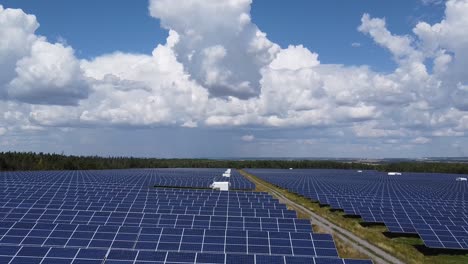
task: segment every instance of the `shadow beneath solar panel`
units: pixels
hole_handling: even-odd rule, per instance
[[[396,238],[420,238],[420,236],[418,234],[414,233],[403,233],[391,232],[385,231],[387,232],[382,232],[384,236],[385,236],[391,239]]]
[[[354,215],[347,214],[343,215],[344,218],[349,219],[359,219],[362,217],[359,215]]]
[[[344,212],[344,210],[342,209],[337,209],[331,208],[330,211],[333,212]]]
[[[385,236],[393,240],[398,240],[403,243],[407,244],[410,246],[412,246],[422,254],[426,256],[451,255],[468,255],[468,250],[456,249],[431,248],[427,247],[421,239],[419,235],[414,233],[404,233],[390,232],[382,232],[384,236]]]
[[[385,224],[380,222],[360,222],[360,225],[364,227],[380,227],[385,226]]]
[[[428,248],[427,246],[423,245],[414,245],[415,248],[420,252],[426,256],[448,255],[466,255],[468,254],[468,250],[454,249],[446,249]]]

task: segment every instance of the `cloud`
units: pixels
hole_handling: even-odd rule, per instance
[[[351,43],[351,46],[354,48],[358,48],[362,46],[362,44],[358,42],[355,42]]]
[[[434,73],[440,78],[445,80],[450,89],[454,89],[459,83],[464,84],[468,83],[468,77],[465,73],[465,70],[468,65],[467,57],[468,59],[468,35],[464,29],[468,24],[466,17],[468,13],[468,1],[464,0],[452,0],[446,2],[445,17],[438,23],[431,25],[425,22],[418,23],[413,30],[414,34],[419,38],[420,42],[421,50],[425,53],[427,57],[434,59]]]
[[[278,53],[275,59],[270,63],[269,67],[275,70],[280,70],[284,69],[293,70],[297,70],[305,68],[310,68],[319,65],[320,63],[318,60],[318,54],[310,52],[308,49],[301,45],[297,46],[292,46],[292,45]]]
[[[20,10],[16,9],[5,9],[0,4],[0,84],[0,98],[6,97],[6,86],[15,76],[15,66],[17,61],[28,54],[33,43],[37,40],[37,36],[33,34],[39,26],[35,16],[26,14]]]
[[[255,138],[255,136],[253,135],[243,135],[241,138],[242,141],[247,142],[252,142]]]
[[[432,141],[431,140],[430,138],[422,137],[418,137],[414,139],[410,142],[416,144],[426,144]]]
[[[78,120],[86,124],[109,125],[153,126],[158,125],[174,125],[195,126],[203,116],[209,96],[207,91],[189,78],[184,71],[182,64],[178,62],[170,46],[171,34],[167,44],[156,47],[152,55],[131,54],[117,53],[100,56],[90,61],[83,61],[82,66],[87,77],[95,80],[93,97],[80,104],[81,114]],[[122,84],[130,84],[131,89],[122,89]]]
[[[383,47],[388,49],[394,56],[397,61],[401,61],[406,59],[412,61],[420,59],[420,53],[412,47],[412,41],[411,37],[407,36],[401,36],[392,34],[386,27],[386,20],[379,18],[373,18],[368,14],[364,14],[361,19],[361,24],[358,28],[359,31],[370,35],[376,43]]]
[[[259,95],[260,87],[259,83],[261,76],[260,69],[269,64],[280,50],[279,46],[271,42],[263,32],[258,29],[256,25],[251,22],[250,11],[251,0],[231,0],[227,1],[209,0],[205,1],[189,0],[174,1],[170,0],[151,0],[149,6],[150,14],[154,17],[160,19],[162,27],[177,32],[179,40],[174,45],[174,52],[178,60],[183,64],[186,71],[199,83],[208,89],[211,95],[217,97],[233,96],[244,99]]]
[[[4,9],[0,4],[0,98],[14,99],[23,102],[33,104],[76,105],[79,100],[87,98],[89,87],[81,71],[79,61],[75,58],[73,49],[60,43],[52,44],[43,37],[34,34],[39,26],[35,16],[26,14],[22,11],[17,9]]]
[[[421,0],[422,4],[425,5],[440,5],[444,3],[446,1],[444,0]]]
[[[8,85],[8,93],[9,97],[25,102],[37,104],[76,105],[80,99],[84,99],[88,97],[88,85],[82,73],[79,63],[73,55],[73,51],[70,47],[66,47],[61,44],[52,44],[42,40],[38,40],[31,46],[31,55],[21,58],[16,64],[16,71],[17,75]]]
[[[315,131],[310,138],[326,130],[331,137],[345,136],[357,141],[408,142],[415,144],[425,144],[433,137],[463,137],[468,130],[467,98],[468,38],[468,0],[447,0],[444,19],[432,25],[421,21],[406,35],[397,35],[390,31],[385,20],[364,13],[358,30],[371,38],[378,45],[390,52],[397,65],[393,71],[386,73],[373,71],[369,66],[348,66],[321,62],[317,53],[301,45],[291,45],[283,48],[272,42],[250,19],[250,0],[206,1],[185,0],[181,1],[151,0],[148,11],[170,32],[166,42],[157,46],[150,55],[116,52],[82,60],[75,58],[73,47],[63,43],[51,43],[35,33],[39,25],[35,17],[20,10],[0,8],[0,111],[0,126],[12,130],[58,127],[230,127]]]

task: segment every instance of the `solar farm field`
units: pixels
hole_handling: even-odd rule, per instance
[[[390,232],[401,234],[415,234],[419,235],[427,247],[435,249],[468,250],[468,182],[455,180],[461,175],[444,174],[406,173],[399,175],[389,175],[385,173],[373,171],[329,170],[283,170],[261,169],[249,169],[248,172],[270,183],[331,207],[333,209],[342,209],[346,214],[360,216],[367,223],[384,223]]]
[[[314,233],[308,220],[298,219],[296,214],[267,193],[248,191],[218,191],[198,188],[208,187],[225,169],[136,169],[129,170],[81,171],[0,172],[0,263],[32,263],[36,264],[59,263],[87,264],[98,263],[258,263],[336,263],[347,264],[372,263],[365,260],[347,260],[339,258],[335,244],[331,235]],[[229,179],[232,188],[249,190],[256,186],[235,171]],[[168,188],[168,186],[185,188]],[[158,188],[153,186],[167,186]]]

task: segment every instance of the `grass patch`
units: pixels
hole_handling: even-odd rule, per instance
[[[353,233],[363,239],[377,246],[407,263],[424,263],[433,264],[444,263],[455,264],[468,263],[468,252],[454,251],[445,251],[431,250],[432,254],[425,252],[422,240],[418,238],[399,237],[389,238],[383,234],[389,230],[383,225],[373,225],[365,226],[361,225],[362,219],[345,217],[344,212],[337,210],[332,210],[328,207],[321,206],[319,203],[271,184],[253,175],[247,173],[241,170],[240,172],[254,182],[259,182],[280,193],[292,201],[305,207],[311,211],[316,213],[333,223]],[[340,255],[352,254],[347,252],[348,246],[345,245],[339,249]],[[263,191],[269,191],[265,187],[257,185],[256,190]],[[340,242],[335,239],[338,248]],[[301,217],[300,212],[297,216]]]
[[[366,255],[357,250],[346,242],[341,239],[333,234],[332,234],[338,252],[340,257],[342,258],[353,259],[367,259],[370,258]],[[323,233],[330,234],[327,231],[316,225],[313,225],[313,229],[314,233]],[[302,213],[303,217],[304,215],[307,220],[308,218],[309,217]]]
[[[395,242],[412,246],[416,246],[418,245],[422,246],[424,245],[423,241],[419,238],[403,237],[399,237],[391,239]]]

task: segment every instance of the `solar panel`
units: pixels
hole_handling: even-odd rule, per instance
[[[397,176],[390,176],[385,173],[373,171],[358,172],[347,170],[283,170],[261,169],[249,169],[248,172],[276,185],[309,198],[322,204],[329,205],[335,209],[342,209],[348,214],[361,216],[365,222],[376,223],[384,223],[388,228],[390,232],[418,234],[423,240],[426,246],[433,248],[462,249],[468,249],[466,242],[468,235],[468,183],[454,180],[460,175],[419,173],[407,173]]]
[[[222,169],[151,169],[145,170],[75,171],[0,172],[0,263],[108,263],[266,263],[293,263],[304,260],[313,264],[315,259],[328,258],[340,260],[332,236],[312,233],[310,221],[297,218],[297,214],[266,193],[246,191],[233,191],[225,192],[203,189],[154,188],[155,184],[177,187],[205,187]],[[256,187],[236,171],[231,174],[231,184],[238,189],[252,189]]]

